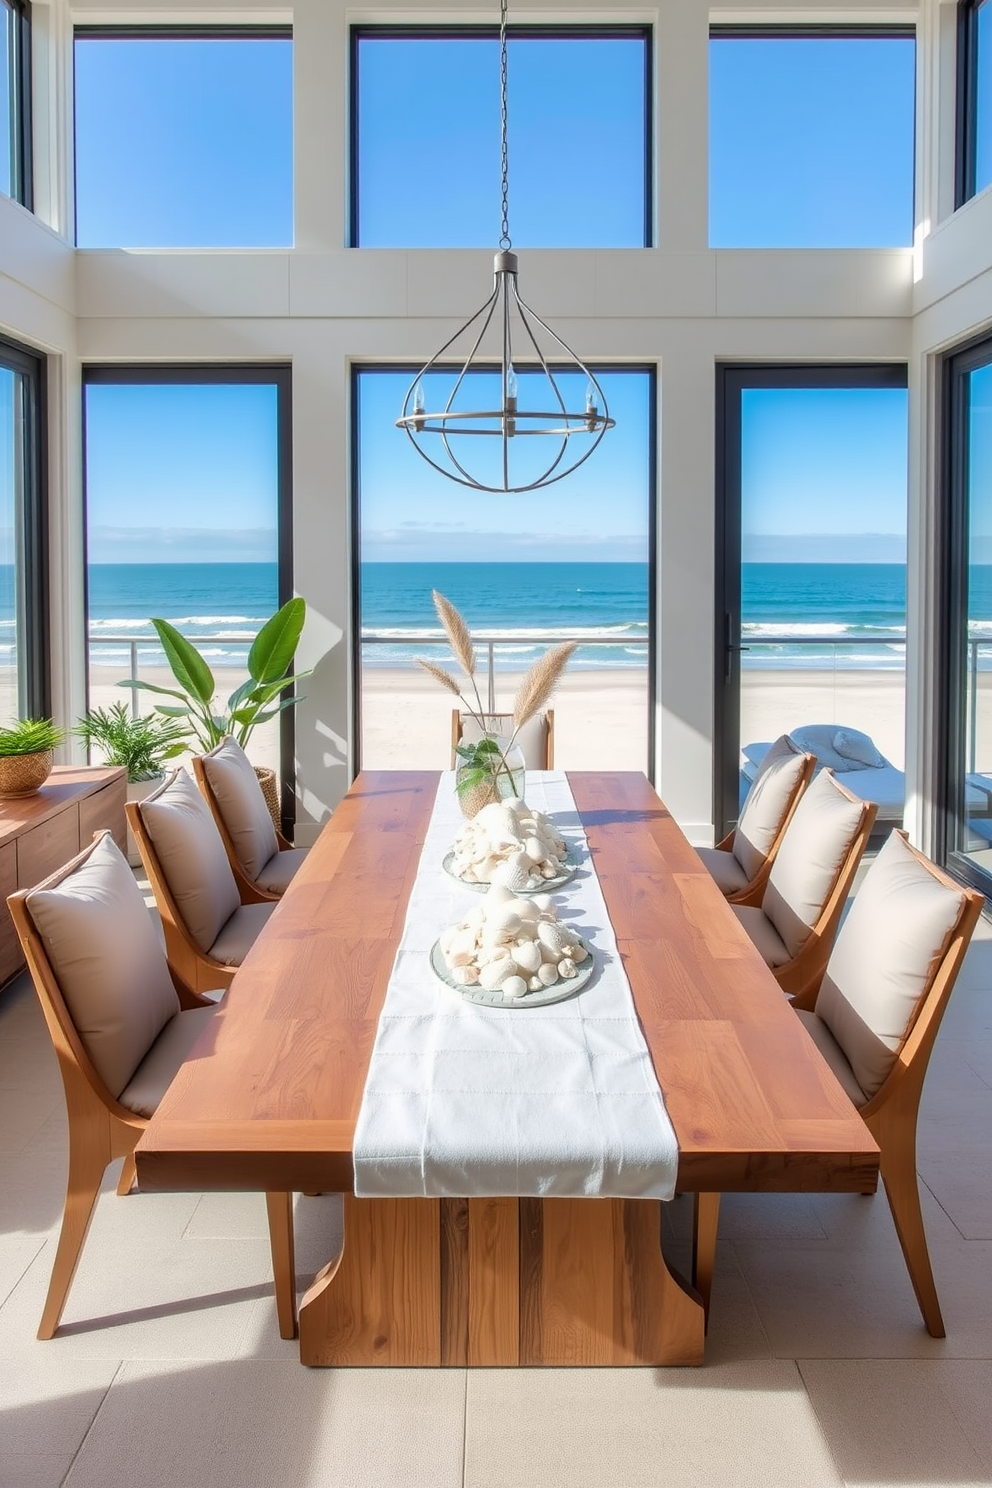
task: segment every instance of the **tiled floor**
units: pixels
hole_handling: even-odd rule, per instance
[[[64,1186],[64,1116],[57,1068],[31,987],[24,978],[0,998],[0,1485],[4,1488],[309,1488],[450,1488],[705,1488],[990,1484],[992,1474],[992,926],[982,923],[945,1019],[924,1097],[919,1148],[925,1215],[949,1337],[932,1341],[922,1327],[883,1197],[726,1197],[706,1364],[701,1370],[457,1371],[316,1371],[298,1365],[295,1345],[278,1339],[261,1195],[115,1196],[110,1171],[57,1339],[42,1345],[34,1336],[49,1275]],[[298,1257],[301,1280],[332,1252],[338,1216],[334,1199],[297,1199]],[[677,1201],[669,1213],[673,1245],[684,1250],[689,1202]]]

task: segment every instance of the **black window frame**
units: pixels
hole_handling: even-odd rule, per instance
[[[22,344],[0,335],[0,366],[23,376],[25,389],[24,494],[19,513],[21,538],[15,549],[15,562],[22,570],[23,582],[18,588],[18,690],[25,717],[51,716],[51,690],[47,424],[47,366],[45,356]]]
[[[657,621],[658,574],[658,393],[659,365],[653,362],[618,363],[603,360],[586,364],[594,374],[637,373],[649,377],[648,425],[647,526],[646,539],[648,570],[647,615],[648,627],[647,664],[648,672],[647,727],[647,758],[645,773],[651,783],[655,783],[658,626]],[[356,362],[351,363],[349,383],[350,412],[349,417],[350,450],[349,499],[351,607],[351,666],[353,675],[351,725],[353,744],[353,779],[361,770],[361,682],[362,672],[361,515],[359,401],[358,385],[361,375],[371,372],[413,375],[418,367],[408,362]],[[498,364],[481,363],[475,370],[495,372]],[[440,363],[439,370],[457,370],[460,364]],[[575,370],[551,363],[552,372]]]
[[[203,25],[80,24],[73,27],[72,46],[73,99],[75,98],[76,45],[78,41],[93,38],[104,40],[289,40],[292,44],[294,36],[292,25],[259,24]],[[78,246],[75,205],[77,200],[77,119],[74,101],[72,121],[73,223],[73,243]],[[203,251],[226,251],[223,247]],[[295,171],[295,138],[294,134],[294,167]]]
[[[33,212],[32,52],[31,39],[31,9],[29,0],[1,0],[13,17],[14,54],[12,60],[12,86],[10,126],[12,137],[12,176],[10,198]]]
[[[992,0],[961,0],[958,9],[955,129],[955,210],[976,195],[978,63],[978,13],[984,4],[992,4]]]
[[[718,842],[732,829],[739,816],[740,784],[739,749],[740,741],[741,563],[742,393],[752,388],[819,389],[861,388],[865,389],[908,388],[908,363],[902,362],[829,363],[825,362],[755,363],[720,361],[716,362],[714,639],[713,680],[714,712],[713,769],[714,819]],[[727,738],[734,740],[733,754]]]
[[[912,40],[914,47],[914,79],[918,78],[919,56],[919,41],[916,24],[910,23],[897,24],[891,23],[842,24],[814,23],[809,25],[777,23],[713,23],[709,29],[709,41],[725,39],[734,40],[765,39],[802,40],[806,39],[841,40],[884,39],[897,40]],[[911,207],[911,224],[916,221],[916,175],[917,139],[916,109],[914,105],[912,126],[913,192]],[[842,250],[820,250],[813,248],[807,251],[846,251]],[[774,249],[760,249],[755,251],[778,251]],[[914,100],[917,87],[914,83]]]
[[[83,579],[88,653],[89,608],[89,511],[87,485],[87,432],[86,389],[91,386],[141,386],[252,385],[275,386],[277,390],[276,424],[277,428],[277,603],[281,606],[294,596],[293,531],[293,447],[292,364],[287,362],[242,364],[238,363],[83,363],[81,370],[81,430],[83,493]],[[286,708],[280,715],[280,807],[283,836],[293,840],[295,820],[295,708]],[[89,668],[87,664],[87,708],[89,704]]]
[[[359,49],[362,40],[368,38],[392,40],[494,40],[499,38],[499,25],[401,25],[356,23],[350,27],[349,48],[348,187],[347,247],[362,248],[360,232],[359,109],[360,87]],[[636,246],[647,248],[654,247],[654,96],[653,27],[649,24],[507,25],[507,41],[528,38],[536,40],[619,38],[642,41],[643,45],[644,75],[644,120],[643,242]],[[597,251],[594,245],[578,249],[561,249],[556,251]]]

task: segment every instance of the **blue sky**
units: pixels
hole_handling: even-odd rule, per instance
[[[292,242],[292,43],[83,41],[76,48],[79,242],[95,246],[281,245]],[[912,42],[738,42],[711,42],[711,197],[714,241],[822,246],[829,242],[908,243],[912,227]],[[260,388],[91,388],[87,478],[92,560],[272,556],[275,519],[275,415]],[[361,418],[363,554],[367,557],[639,558],[645,555],[648,505],[646,380],[617,375],[608,380],[611,409],[619,423],[582,471],[537,496],[481,498],[432,474],[393,426],[407,378],[364,379]],[[498,227],[498,50],[491,39],[418,48],[398,41],[363,43],[363,241],[495,244]],[[643,230],[642,76],[640,43],[517,42],[510,53],[511,230],[516,245],[641,243]],[[782,556],[797,556],[802,534],[888,534],[897,557],[905,528],[906,395],[765,392],[747,416],[744,529],[756,539],[789,539]],[[488,274],[479,282],[480,305],[491,287]],[[443,70],[457,56],[457,76]]]

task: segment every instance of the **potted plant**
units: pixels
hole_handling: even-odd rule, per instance
[[[164,773],[163,764],[185,752],[188,741],[186,728],[177,720],[167,719],[155,714],[134,717],[123,703],[117,702],[108,707],[91,709],[79,722],[73,731],[91,749],[97,747],[105,764],[124,767],[127,772],[127,799],[133,801],[142,799],[156,788]],[[128,860],[133,867],[140,865],[140,855],[128,826]]]
[[[306,604],[301,596],[289,600],[263,625],[252,644],[247,661],[248,679],[234,690],[218,710],[215,700],[216,684],[212,671],[193,642],[162,618],[151,618],[178,687],[172,688],[138,680],[123,682],[122,686],[141,689],[178,700],[177,704],[155,704],[156,713],[168,719],[183,721],[183,727],[205,753],[230,734],[243,748],[255,727],[295,704],[299,698],[279,696],[288,687],[310,674],[310,670],[287,675],[305,622]],[[280,812],[274,771],[255,766],[274,820],[278,824]]]
[[[65,731],[54,725],[51,719],[22,719],[7,727],[0,728],[0,798],[16,798],[34,794],[50,774],[53,762],[53,751],[65,738]]]

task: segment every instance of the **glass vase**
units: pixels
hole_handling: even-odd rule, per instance
[[[472,747],[475,752],[472,760],[462,759],[456,769],[456,789],[463,814],[469,818],[474,817],[484,806],[507,799],[524,797],[526,768],[524,756],[518,744],[509,742],[509,738],[488,732]]]

